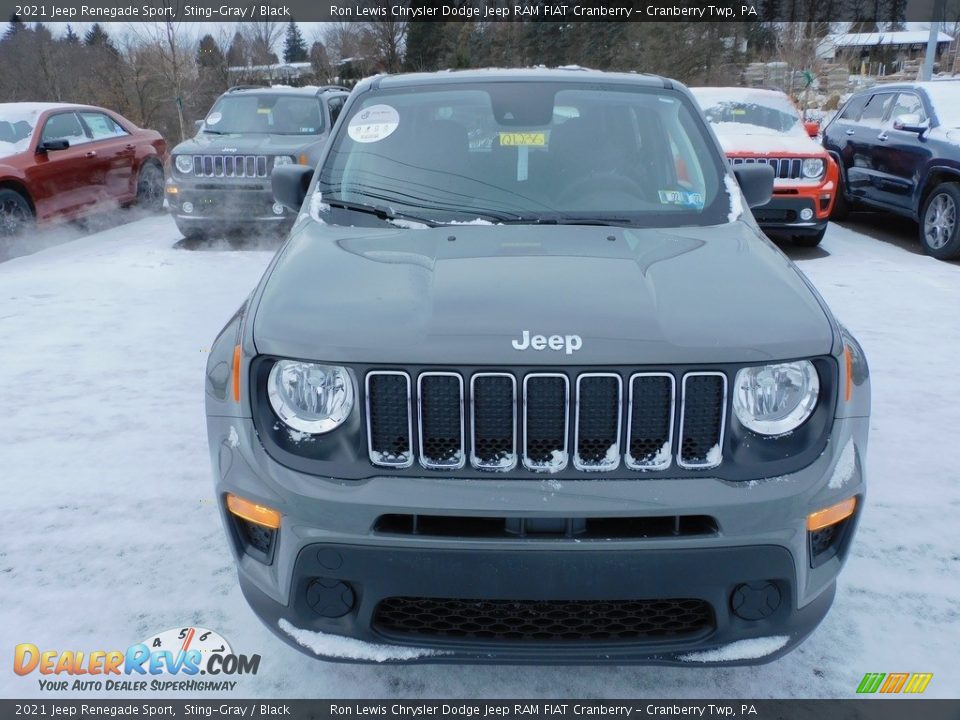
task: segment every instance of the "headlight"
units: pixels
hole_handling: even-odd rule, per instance
[[[271,369],[268,379],[268,395],[271,406],[276,414],[286,425],[295,430],[312,434],[326,433],[341,425],[348,417],[354,405],[354,383],[348,370],[342,367],[287,360],[280,360]]]
[[[175,158],[175,167],[180,173],[189,174],[193,171],[193,157],[189,155],[177,155]]]
[[[825,165],[824,161],[819,158],[808,158],[803,160],[802,167],[803,176],[806,178],[818,178],[824,173]]]
[[[276,156],[274,160],[274,167],[279,167],[283,165],[292,164],[296,161],[292,156]]]
[[[737,373],[733,401],[734,411],[741,424],[759,434],[771,436],[783,435],[794,430],[809,418],[816,406],[819,393],[819,378],[813,363],[802,361],[744,368]]]

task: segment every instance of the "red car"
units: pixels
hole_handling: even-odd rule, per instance
[[[158,132],[140,128],[115,112],[94,106],[41,103],[2,103],[0,107],[0,236],[17,234],[34,223],[42,224],[59,220],[74,219],[100,209],[139,204],[151,209],[161,209],[163,197],[166,144]]]
[[[817,246],[824,236],[838,187],[838,169],[836,163],[815,139],[819,131],[818,123],[805,123],[796,107],[784,92],[755,88],[729,87],[703,87],[690,88],[714,129],[731,163],[766,163],[774,168],[775,176],[773,197],[769,203],[753,209],[754,218],[767,235],[792,238],[795,243],[808,247]]]

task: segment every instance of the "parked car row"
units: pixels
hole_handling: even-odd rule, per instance
[[[732,163],[767,163],[775,169],[775,195],[769,204],[753,210],[758,223],[770,236],[789,236],[802,245],[817,245],[825,233],[828,218],[844,219],[851,209],[871,209],[891,212],[919,221],[919,240],[926,254],[945,260],[960,258],[960,225],[956,222],[960,203],[960,81],[939,81],[882,85],[854,93],[822,131],[822,146],[814,141],[820,130],[818,123],[804,123],[795,106],[783,92],[749,88],[696,88],[692,89]]]

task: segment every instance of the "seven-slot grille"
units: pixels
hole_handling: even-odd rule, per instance
[[[685,469],[706,469],[718,466],[722,458],[727,398],[727,377],[721,372],[687,372],[678,379],[666,372],[635,373],[625,377],[613,372],[583,372],[571,379],[563,373],[533,372],[519,378],[507,372],[478,372],[467,378],[453,371],[429,371],[413,377],[402,370],[373,370],[365,376],[368,452],[373,465],[406,469],[416,460],[427,470],[456,470],[468,465],[479,470],[510,471],[520,466],[533,472],[559,472],[571,465],[580,472],[610,472],[623,465],[630,470],[653,471],[666,470],[674,463]]]
[[[221,177],[260,178],[268,176],[269,163],[267,156],[261,155],[194,155],[193,160],[193,174],[198,177]]]
[[[774,177],[778,179],[800,179],[802,176],[802,168],[803,158],[797,158],[759,157],[751,158],[736,157],[731,159],[733,165],[758,163],[770,165],[774,171]]]

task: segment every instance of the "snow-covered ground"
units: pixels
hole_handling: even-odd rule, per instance
[[[934,672],[926,696],[955,697],[960,693],[957,640],[960,635],[960,485],[955,454],[960,423],[960,380],[955,367],[960,351],[960,266],[918,256],[911,245],[881,242],[844,227],[832,226],[820,250],[796,252],[799,262],[840,317],[859,336],[872,366],[874,398],[868,502],[852,557],[840,579],[836,603],[824,623],[802,647],[777,662],[757,668],[590,668],[418,666],[360,666],[316,663],[282,643],[257,621],[241,597],[213,501],[203,413],[202,374],[210,341],[259,278],[276,245],[239,250],[218,242],[207,252],[186,250],[169,218],[153,216],[0,264],[0,483],[4,491],[0,572],[0,697],[40,696],[36,674],[21,679],[10,667],[13,645],[30,641],[43,649],[118,650],[163,630],[195,623],[221,632],[237,652],[262,654],[260,674],[241,679],[235,696],[340,697],[566,697],[851,697],[864,672]]]

